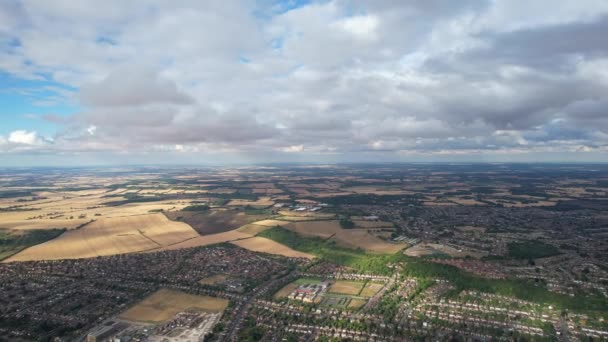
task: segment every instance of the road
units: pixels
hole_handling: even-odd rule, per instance
[[[276,279],[271,279],[257,287],[253,290],[250,296],[246,297],[245,301],[240,306],[235,309],[235,314],[233,319],[229,326],[223,341],[237,341],[238,337],[238,334],[254,300],[264,295],[279,282],[283,282],[288,278],[295,278],[299,276],[299,271],[294,270],[289,273]]]

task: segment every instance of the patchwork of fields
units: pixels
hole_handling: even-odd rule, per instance
[[[148,214],[144,215],[100,219],[75,230],[68,231],[57,238],[29,248],[7,259],[6,261],[49,260],[87,258],[101,256],[160,250],[200,236],[187,224],[171,221],[161,214]]]

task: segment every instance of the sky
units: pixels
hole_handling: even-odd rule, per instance
[[[142,164],[242,164],[288,162],[406,162],[411,161],[540,162],[608,162],[608,0],[339,0],[329,1],[217,0],[130,1],[118,0],[4,0],[0,2],[0,166]]]

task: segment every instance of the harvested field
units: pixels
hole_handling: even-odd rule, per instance
[[[363,297],[370,297],[374,296],[377,292],[381,290],[384,285],[383,284],[368,282],[362,290],[359,295]]]
[[[266,226],[255,224],[249,224],[244,226],[237,229],[237,231],[254,236],[262,232],[271,228],[273,227],[269,226]]]
[[[202,236],[198,236],[166,247],[161,250],[172,250],[195,247],[211,245],[220,243],[229,242],[241,239],[246,239],[251,237],[251,235],[232,230],[227,232],[220,233]]]
[[[228,300],[220,298],[188,294],[183,292],[167,289],[161,289],[146,298],[120,315],[119,318],[134,322],[141,322],[158,323],[166,321],[172,318],[178,313],[187,309],[198,309],[203,311],[216,313],[221,312],[228,306]]]
[[[329,287],[328,292],[337,294],[352,295],[358,295],[362,289],[364,284],[363,282],[353,281],[337,280]]]
[[[197,231],[200,235],[207,235],[230,231],[236,229],[249,223],[264,219],[267,216],[261,215],[247,215],[244,211],[236,210],[212,209],[212,210],[200,212],[193,212],[183,211],[166,213],[166,215],[170,220],[185,222]]]
[[[283,225],[287,223],[284,221],[279,220],[275,220],[269,219],[270,220],[265,220],[254,222],[255,225],[257,225],[269,227],[274,227],[278,225]]]
[[[245,206],[262,207],[266,207],[270,206],[274,204],[274,201],[269,197],[261,197],[256,201],[245,200],[239,199],[232,200],[227,204],[230,206]]]
[[[200,280],[199,283],[205,285],[211,285],[220,284],[227,280],[229,276],[222,274],[219,274],[207,277]]]
[[[148,215],[131,216],[112,218],[102,218],[79,229],[69,231],[50,241],[28,248],[6,260],[7,261],[50,260],[85,258],[157,250],[162,249],[200,236],[191,227],[183,223],[170,221],[163,214],[146,214]]]
[[[295,258],[303,258],[312,259],[315,257],[310,254],[297,251],[290,248],[282,244],[276,242],[272,240],[261,237],[252,237],[250,238],[236,241],[232,241],[231,243],[240,247],[256,252],[260,252],[285,256]]]
[[[19,211],[6,211],[0,212],[1,228],[20,229],[41,229],[62,228],[73,229],[94,219],[146,214],[151,211],[165,211],[178,210],[187,205],[188,201],[159,201],[135,203],[129,203],[118,206],[108,206],[104,204],[111,199],[103,197],[105,193],[76,197],[69,197],[65,198],[57,193],[48,193],[46,199],[24,202],[7,202],[2,205],[6,207],[19,206]],[[123,197],[113,197],[111,200],[123,200]]]

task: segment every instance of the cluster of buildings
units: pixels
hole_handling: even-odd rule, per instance
[[[141,341],[156,342],[171,342],[202,341],[213,332],[213,329],[220,320],[222,313],[212,313],[194,310],[189,310],[177,313],[174,317],[165,322],[159,324],[130,322],[117,319],[113,319],[105,321],[89,331],[86,336],[86,342],[137,342]]]
[[[84,337],[91,327],[96,326],[107,318],[116,316],[148,294],[164,287],[195,294],[202,294],[238,301],[243,300],[245,295],[226,286],[209,286],[199,284],[200,279],[215,274],[226,274],[241,280],[242,285],[251,288],[288,270],[292,266],[286,258],[263,255],[236,247],[224,246],[212,246],[180,250],[103,257],[87,259],[6,263],[0,263],[0,335],[12,339],[39,340],[61,337],[58,341],[70,341]]]
[[[330,283],[328,282],[323,282],[319,283],[315,283],[305,284],[300,285],[288,295],[289,299],[301,301],[305,303],[313,303],[318,296],[327,291],[329,287]]]

